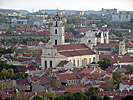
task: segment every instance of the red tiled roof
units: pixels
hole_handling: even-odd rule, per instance
[[[74,73],[70,73],[68,74],[56,74],[57,78],[58,77],[62,80],[68,80],[77,79],[81,79],[86,75],[82,73],[83,74]]]
[[[104,70],[107,72],[111,72],[117,68],[116,66],[114,67],[115,66],[110,66]]]
[[[85,68],[78,73],[82,73],[86,74],[92,72],[93,71],[92,67],[91,69],[87,68]]]
[[[68,86],[64,87],[66,91],[81,92],[82,92],[82,89],[86,90],[85,91],[89,90],[87,89],[91,87],[89,86]]]
[[[97,47],[102,48],[110,48],[115,47],[120,44],[117,42],[111,42],[107,44],[102,44],[98,43],[97,46]]]
[[[82,32],[86,32],[90,29],[88,28],[80,28],[82,29],[77,29],[77,32],[82,33]]]
[[[59,52],[60,54],[68,57],[77,56],[88,55],[92,55],[96,53],[89,49],[87,50],[79,50],[69,51]]]
[[[77,38],[81,38],[85,36],[82,34],[78,34],[73,37]]]
[[[101,60],[106,57],[107,58],[112,59],[110,60],[114,63],[118,63],[119,60],[119,63],[124,63],[133,62],[133,57],[132,57],[129,55],[119,55],[121,56],[117,55],[111,55],[113,54],[106,55],[103,54],[99,55],[99,57],[100,61]]]
[[[87,49],[88,47],[84,44],[66,44],[64,45],[54,45],[54,47],[57,47],[58,52],[59,51],[66,50],[64,51],[68,50],[79,49]]]

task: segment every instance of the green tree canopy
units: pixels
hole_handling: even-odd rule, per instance
[[[126,68],[127,72],[125,73],[129,74],[133,74],[133,66],[129,65],[127,65]]]
[[[123,96],[122,100],[133,100],[133,95],[128,95],[124,97]]]
[[[110,99],[112,98],[107,95],[106,94],[103,98],[103,100],[112,100]]]
[[[90,97],[90,100],[97,100],[101,97],[99,95],[100,89],[97,87],[90,87],[88,90],[88,92],[87,90],[85,94]]]
[[[101,66],[101,69],[105,70],[106,68],[113,65],[112,61],[108,58],[102,58],[104,59],[98,62],[99,66],[100,68]]]

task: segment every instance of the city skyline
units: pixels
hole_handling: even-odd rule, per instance
[[[27,10],[32,12],[34,8],[34,11],[38,11],[40,9],[54,9],[65,10],[63,9],[68,10],[97,10],[95,11],[100,10],[103,8],[108,9],[113,9],[115,8],[120,10],[133,11],[133,1],[131,0],[99,0],[101,1],[97,0],[92,0],[94,1],[88,0],[77,0],[79,1],[73,0],[74,1],[68,0],[48,0],[50,1],[44,0],[36,0],[38,1],[28,0],[0,0],[0,8],[5,9],[18,9],[16,10],[22,9]]]

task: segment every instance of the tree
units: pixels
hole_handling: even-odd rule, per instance
[[[103,98],[103,100],[112,100],[110,99],[112,98],[107,95],[106,94]]]
[[[129,74],[133,74],[133,66],[129,65],[126,66],[126,70],[127,72],[125,73]]]
[[[113,75],[113,81],[114,83],[113,84],[115,89],[118,89],[119,87],[119,83],[121,82],[122,78],[121,73],[117,72],[114,72]]]
[[[55,93],[51,91],[51,92],[46,93],[45,92],[44,97],[46,97],[47,99],[54,100],[55,96]]]
[[[12,29],[10,28],[9,28],[6,33],[7,34],[13,34],[14,33]]]
[[[90,100],[97,100],[101,97],[99,95],[100,89],[97,87],[90,87],[88,90],[88,92],[87,90],[85,94],[90,97]]]
[[[47,99],[40,94],[36,95],[32,98],[37,100],[42,99]]]
[[[14,75],[14,71],[11,67],[9,70],[8,68],[9,76],[11,79]]]
[[[113,83],[114,83],[113,79],[109,79],[111,80],[105,80],[104,91],[112,91],[114,88]]]
[[[14,99],[19,100],[25,100],[25,96],[24,96],[19,92],[18,92],[14,94],[13,97]]]
[[[122,100],[133,100],[133,95],[128,95],[124,97],[123,96]]]
[[[108,58],[102,58],[104,59],[98,62],[99,66],[100,68],[101,66],[101,69],[105,70],[106,68],[113,65],[112,61]]]
[[[3,68],[0,74],[1,74],[0,77],[1,75],[2,79],[6,79],[9,75],[10,73],[4,68]]]
[[[80,92],[77,92],[73,94],[74,100],[90,100],[90,97],[89,97],[84,94]]]

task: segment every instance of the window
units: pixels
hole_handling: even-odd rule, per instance
[[[92,40],[88,40],[89,44],[91,41]]]
[[[73,60],[73,64],[75,65],[75,60]]]
[[[52,61],[50,61],[50,67],[52,67]]]
[[[45,59],[45,69],[47,69],[47,61]]]
[[[56,20],[56,24],[55,27],[58,27],[57,22]]]
[[[55,29],[55,34],[57,34],[57,29]]]
[[[77,64],[79,67],[79,61],[78,59]]]
[[[57,45],[57,40],[55,40],[55,45]]]
[[[93,62],[95,62],[95,56],[93,59]]]

